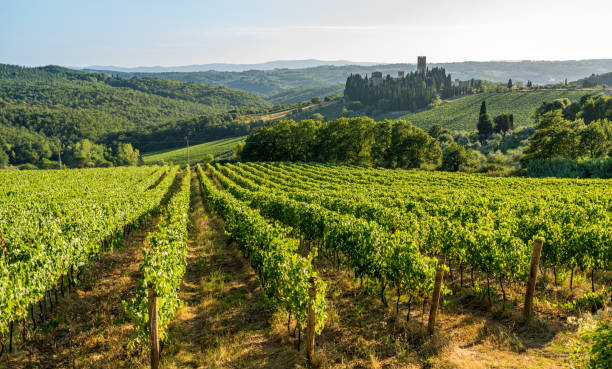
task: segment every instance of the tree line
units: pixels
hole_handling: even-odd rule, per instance
[[[368,79],[367,74],[364,78],[359,74],[351,74],[347,79],[344,92],[345,98],[351,101],[358,101],[367,106],[375,106],[383,110],[406,110],[413,111],[426,107],[434,102],[440,96],[444,98],[452,96],[454,92],[450,74],[447,75],[443,68],[434,68],[423,72],[415,72],[409,73],[403,77],[393,78],[388,75],[379,83],[373,83],[372,78]]]
[[[307,120],[296,122],[292,120],[285,120],[269,123],[251,133],[238,151],[241,159],[247,161],[297,161],[308,162],[312,161],[380,166],[390,168],[418,168],[423,166],[439,164],[442,153],[438,141],[419,128],[404,120],[377,122],[368,117],[359,117],[355,118],[342,118],[326,122]]]

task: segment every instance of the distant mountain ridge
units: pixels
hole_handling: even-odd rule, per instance
[[[177,66],[149,66],[129,67],[107,66],[94,65],[83,68],[75,68],[86,70],[109,71],[131,72],[138,73],[185,72],[215,71],[232,72],[241,72],[249,70],[295,69],[310,68],[321,66],[334,66],[357,65],[367,66],[378,65],[382,63],[366,62],[355,62],[344,60],[333,60],[327,61],[315,59],[305,59],[303,60],[286,60],[272,61],[261,63],[242,64],[222,63],[214,63],[193,65]]]

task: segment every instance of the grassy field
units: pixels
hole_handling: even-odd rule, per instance
[[[528,126],[534,124],[534,111],[545,101],[549,101],[561,98],[568,98],[574,102],[588,92],[582,91],[532,91],[530,92],[514,92],[478,94],[447,101],[432,109],[416,113],[400,114],[390,113],[375,117],[379,120],[386,118],[393,119],[405,119],[426,130],[435,123],[439,123],[445,128],[453,130],[475,130],[482,101],[486,101],[488,114],[492,117],[504,113],[513,113],[515,120],[515,127]]]
[[[197,145],[191,146],[189,150],[190,157],[189,159],[191,165],[202,161],[206,155],[211,154],[215,156],[224,153],[233,149],[237,144],[245,139],[245,136],[231,138],[218,140],[204,143]],[[184,146],[183,148],[144,153],[142,156],[145,164],[153,164],[159,160],[162,160],[166,163],[183,164],[187,163],[187,150]]]

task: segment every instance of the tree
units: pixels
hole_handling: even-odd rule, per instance
[[[598,120],[587,125],[580,133],[580,141],[581,147],[585,154],[594,158],[605,156],[612,150],[612,122],[605,120]]]
[[[537,159],[548,159],[558,157],[564,157],[575,158],[579,156],[581,151],[580,144],[580,138],[577,131],[584,127],[584,123],[580,120],[574,122],[564,119],[560,110],[555,110],[542,116],[534,134],[530,138],[530,144],[525,150],[520,162],[525,163]]]
[[[9,157],[7,153],[2,149],[0,147],[0,169],[7,168],[9,163]]]
[[[481,106],[479,115],[482,115],[487,113],[486,102],[487,101],[483,101],[481,104]]]
[[[480,141],[483,142],[493,133],[493,125],[489,116],[486,109],[486,103],[484,100],[481,105],[479,120],[477,126]]]
[[[310,119],[317,121],[322,121],[324,120],[324,116],[320,113],[315,113],[311,115]]]
[[[494,132],[504,134],[514,128],[514,121],[513,114],[502,114],[500,115],[495,117],[494,120],[495,125],[494,128]]]
[[[320,104],[321,102],[321,98],[319,97],[314,97],[311,99],[311,103],[314,104]]]
[[[440,169],[444,171],[456,171],[460,170],[463,166],[467,165],[469,159],[467,150],[464,147],[453,142],[442,154],[442,163]]]
[[[117,148],[116,160],[116,164],[120,165],[124,165],[131,166],[137,165],[140,159],[140,154],[138,149],[134,149],[130,143],[120,143]]]
[[[437,139],[442,133],[443,128],[442,127],[439,123],[434,123],[430,128],[428,132],[430,136]]]
[[[512,79],[509,79],[508,84],[508,88],[511,89],[513,88],[513,83]]]

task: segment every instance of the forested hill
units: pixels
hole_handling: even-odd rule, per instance
[[[571,83],[572,85],[576,85],[584,87],[605,86],[612,86],[612,71],[611,73],[599,74],[594,74],[588,77],[579,80]]]
[[[258,108],[270,107],[269,103],[252,94],[223,87],[176,81],[161,78],[127,79],[119,78],[100,73],[91,73],[55,66],[49,66],[34,68],[25,68],[16,66],[0,64],[0,97],[7,99],[21,100],[30,104],[62,105],[67,106],[73,104],[76,96],[80,107],[105,105],[109,99],[91,99],[91,89],[95,87],[97,94],[112,95],[119,99],[127,99],[131,105],[176,105],[181,103],[159,100],[151,101],[152,95],[199,104],[204,106],[189,106],[190,110],[201,112],[220,112],[239,107]]]
[[[104,143],[109,149],[112,143],[106,142],[109,136],[121,139],[122,132],[148,132],[153,128],[173,121],[189,119],[203,115],[217,114],[238,108],[257,110],[268,108],[272,105],[259,97],[249,93],[221,87],[152,78],[127,80],[99,73],[90,73],[54,66],[30,68],[0,64],[0,152],[0,157],[6,153],[13,164],[38,163],[43,159],[56,157],[57,145],[70,146],[81,140],[86,139],[94,143]]]
[[[377,71],[394,76],[400,71],[410,72],[416,70],[416,65],[412,63],[401,64],[326,66],[320,66],[308,68],[261,70],[251,70],[240,72],[222,72],[213,70],[193,72],[169,72],[157,73],[98,71],[107,74],[118,75],[125,78],[142,77],[162,78],[183,81],[196,82],[208,85],[224,86],[246,91],[267,97],[297,87],[322,87],[345,82],[350,74],[370,74]],[[568,81],[577,80],[591,75],[612,72],[612,59],[556,61],[521,61],[511,62],[499,61],[483,62],[429,63],[428,68],[441,67],[450,73],[453,79],[467,80],[472,78],[506,83],[510,78],[514,81],[531,81],[537,84],[546,84],[563,82],[567,77]]]

